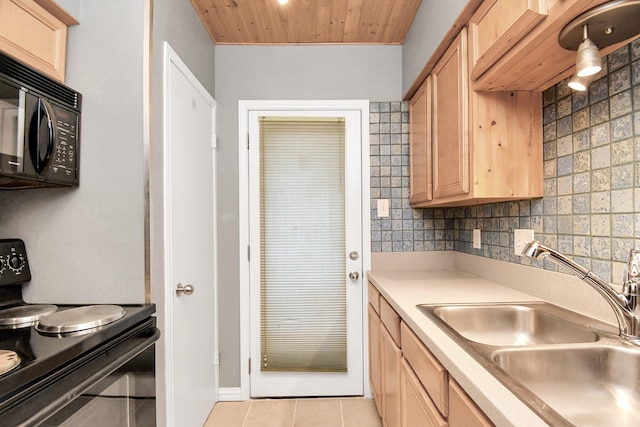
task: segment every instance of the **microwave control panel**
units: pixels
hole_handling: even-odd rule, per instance
[[[78,147],[77,141],[78,131],[77,115],[57,106],[54,106],[56,125],[56,138],[54,152],[50,161],[48,176],[56,181],[67,181],[72,182],[76,180]]]

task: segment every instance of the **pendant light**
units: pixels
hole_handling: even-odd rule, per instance
[[[603,68],[599,50],[612,45],[632,38],[640,33],[640,0],[615,0],[606,2],[587,11],[576,17],[563,28],[559,34],[558,39],[560,46],[568,50],[577,50],[576,67],[576,76],[570,80],[570,86],[586,89],[593,79],[595,74]]]
[[[595,74],[584,77],[575,75],[569,80],[568,85],[573,90],[582,92],[587,90],[589,86],[595,78]]]
[[[577,73],[576,73],[578,77],[585,77],[593,75],[602,70],[602,62],[598,48],[588,36],[588,26],[586,23],[583,27],[583,41],[578,47],[576,63]]]

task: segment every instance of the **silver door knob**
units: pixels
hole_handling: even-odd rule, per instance
[[[359,279],[359,273],[357,271],[353,271],[349,273],[349,277],[350,279],[355,281]]]
[[[183,286],[180,282],[177,286],[176,289],[176,295],[179,296],[182,294],[187,295],[187,296],[193,294],[194,290],[193,286],[188,284]]]

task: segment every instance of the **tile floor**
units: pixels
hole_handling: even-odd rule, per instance
[[[218,402],[213,409],[203,427],[382,427],[381,421],[377,413],[374,402],[370,399],[358,398],[311,398],[309,399],[276,399],[254,400],[242,402]]]

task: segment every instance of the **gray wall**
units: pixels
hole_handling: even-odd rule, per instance
[[[220,372],[220,387],[238,387],[240,383],[239,272],[238,211],[238,100],[293,99],[369,99],[376,100],[401,99],[401,46],[277,46],[265,47],[216,45],[216,99],[218,103],[218,220],[220,253],[219,264]]]
[[[402,52],[402,93],[405,94],[416,79],[456,19],[467,4],[467,0],[449,0],[445,1],[423,0],[404,42]],[[392,100],[397,98],[386,98]]]
[[[0,192],[0,237],[23,237],[30,257],[33,279],[25,290],[25,299],[34,302],[63,302],[67,303],[108,302],[129,303],[144,302],[143,189],[142,113],[142,32],[143,3],[126,0],[101,1],[85,0],[62,3],[78,13],[76,17],[82,24],[70,28],[67,57],[67,84],[83,94],[80,158],[81,162],[80,187],[73,189],[46,189]]]

